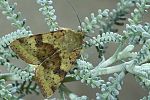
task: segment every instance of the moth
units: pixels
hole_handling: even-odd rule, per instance
[[[50,97],[56,90],[58,88],[65,77],[67,73],[73,67],[74,63],[79,55],[82,48],[83,39],[84,37],[84,33],[82,32],[77,32],[71,29],[65,28],[56,31],[40,34],[34,35],[17,39],[10,44],[11,49],[18,55],[21,59],[30,64],[37,65],[37,66],[35,69],[35,81],[37,82],[44,97]]]

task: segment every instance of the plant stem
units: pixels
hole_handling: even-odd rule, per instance
[[[103,68],[106,67],[112,64],[118,60],[117,57],[118,53],[122,50],[123,44],[121,43],[116,51],[113,56],[110,57],[110,58],[103,62],[99,64],[98,63],[98,67],[97,65],[92,71],[91,69],[91,73],[94,73],[92,75],[96,76],[99,75],[100,72],[104,74],[105,73],[109,70],[111,69],[115,69],[111,67],[107,69],[108,68]],[[118,66],[118,69],[117,70],[123,69]],[[115,70],[112,71],[110,72],[113,72]],[[102,71],[104,72],[101,72]],[[117,71],[115,71],[115,72],[116,72]]]
[[[77,81],[74,77],[68,76],[64,78],[66,79],[63,80],[63,83],[68,82]]]
[[[19,78],[15,75],[12,73],[3,73],[5,74],[0,74],[0,79],[5,79],[6,81],[10,81],[19,80]]]

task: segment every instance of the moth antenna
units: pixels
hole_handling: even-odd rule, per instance
[[[80,27],[81,25],[81,21],[77,12],[74,7],[69,0],[65,0],[67,3],[68,1],[69,6],[70,5],[74,12],[78,20]]]
[[[77,17],[80,27],[81,25],[81,21],[77,12],[74,7],[69,0],[65,0],[67,3],[68,1],[69,6],[70,5],[74,12]],[[90,38],[92,38],[92,37],[86,34],[84,35]],[[81,29],[81,31],[82,31],[82,30]]]
[[[81,25],[81,21],[77,12],[74,7],[69,0],[65,0],[71,7],[72,8],[74,12],[77,17],[80,27]],[[90,38],[93,39],[92,37],[86,34],[84,34],[85,36]],[[95,38],[94,40],[99,44],[100,44]],[[82,33],[82,28],[81,31]]]

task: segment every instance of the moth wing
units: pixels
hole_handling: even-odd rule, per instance
[[[52,95],[60,85],[63,80],[65,77],[68,71],[72,68],[73,64],[78,56],[79,56],[80,50],[75,50],[69,53],[67,53],[63,51],[58,51],[54,53],[54,55],[49,58],[45,60],[44,61],[43,63],[36,68],[35,74],[35,78],[37,82],[39,85],[41,91],[44,97],[48,97],[52,96]]]
[[[31,64],[37,65],[44,61],[44,59],[45,59],[50,56],[56,51],[57,51],[57,48],[54,48],[54,42],[56,39],[55,34],[57,33],[57,38],[59,38],[64,34],[60,31],[56,31],[56,32],[52,32],[41,34],[34,35],[27,37],[20,38],[14,41],[10,44],[11,49],[23,60],[28,63]]]

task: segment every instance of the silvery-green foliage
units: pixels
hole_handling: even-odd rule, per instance
[[[8,20],[11,21],[12,26],[14,26],[18,29],[14,32],[12,32],[6,35],[1,37],[0,40],[0,65],[4,66],[8,71],[10,73],[2,74],[0,75],[0,79],[3,80],[5,79],[6,81],[9,80],[14,80],[27,81],[32,79],[32,77],[34,74],[28,70],[19,68],[19,67],[11,63],[10,62],[11,59],[9,58],[18,58],[15,53],[11,50],[9,46],[11,42],[19,38],[31,35],[32,33],[29,26],[25,26],[25,19],[21,20],[20,18],[21,14],[20,12],[15,12],[15,9],[16,3],[15,3],[12,5],[11,6],[7,0],[0,0],[0,9],[2,10],[2,14],[6,15]],[[1,94],[1,98],[8,100],[17,100],[20,99],[16,96],[14,94],[13,96],[11,91],[6,89],[3,89],[2,91],[7,94]],[[16,89],[14,85],[13,87],[9,87],[9,89],[12,89],[14,91]],[[23,83],[19,84],[22,85],[23,85]],[[3,83],[5,83],[4,81]]]
[[[139,100],[150,100],[150,95],[146,97],[145,95],[142,99]]]
[[[94,13],[91,13],[91,20],[87,17],[86,16],[84,22],[81,23],[81,26],[79,26],[79,30],[81,30],[85,32],[92,33],[94,33],[95,28],[99,29],[100,31],[100,33],[111,32],[115,31],[117,29],[113,28],[113,26],[114,24],[119,25],[123,25],[123,21],[127,19],[126,18],[125,15],[128,14],[129,10],[130,12],[130,7],[134,6],[134,3],[130,0],[120,0],[119,4],[118,2],[117,5],[117,9],[113,9],[111,12],[107,9],[106,8],[103,12],[100,8],[98,11],[98,15],[97,13],[96,17]]]
[[[51,0],[37,0],[37,3],[41,5],[43,7],[39,8],[39,11],[45,16],[45,20],[47,24],[49,27],[50,31],[54,31],[58,30],[58,22],[57,24],[56,19],[55,10],[52,5],[53,1]]]
[[[0,9],[2,9],[2,14],[6,15],[8,20],[12,21],[11,22],[11,25],[16,27],[18,29],[23,31],[25,35],[26,33],[31,34],[31,31],[29,29],[30,27],[29,26],[25,26],[26,20],[27,19],[22,19],[20,18],[21,14],[21,12],[15,12],[15,8],[17,4],[18,3],[15,3],[11,5],[8,4],[10,3],[6,0],[0,0]]]
[[[23,27],[25,23],[25,19],[21,20],[23,21],[19,20],[19,18],[21,13],[20,12],[16,13],[15,12],[15,5],[16,7],[17,3],[12,4],[14,5],[9,5],[9,2],[6,0],[1,0],[0,2],[0,6],[3,11],[2,10],[2,14],[6,15],[8,20],[12,21],[12,25],[16,26],[18,28],[22,28]]]
[[[102,83],[103,85],[104,81],[105,80],[103,80],[99,77],[97,77],[93,76],[91,72],[88,71],[92,69],[93,69],[93,65],[90,63],[80,59],[78,59],[77,62],[77,70],[75,67],[74,72],[74,74],[72,74],[72,77],[75,77],[76,80],[81,80],[82,83],[87,83],[85,84],[91,85],[92,88],[94,88],[98,87],[99,88]]]
[[[123,79],[125,76],[125,72],[121,72],[120,74],[114,73],[115,78],[111,77],[110,76],[108,80],[110,80],[104,84],[101,85],[101,93],[96,93],[96,99],[99,100],[118,100],[118,97],[117,96],[119,95],[119,91],[122,89],[121,85],[123,85]]]
[[[150,91],[150,56],[150,22],[143,22],[143,17],[145,13],[149,13],[150,7],[150,0],[120,0],[117,4],[115,9],[111,10],[107,9],[103,10],[99,9],[97,13],[91,13],[90,17],[86,17],[79,27],[78,27],[80,31],[85,32],[88,39],[84,41],[83,48],[86,49],[93,47],[95,47],[98,53],[98,58],[99,64],[95,65],[86,58],[84,57],[84,53],[87,55],[85,51],[76,61],[75,67],[70,71],[66,77],[63,82],[72,82],[76,80],[80,80],[84,84],[88,85],[92,88],[98,88],[99,90],[95,99],[100,100],[118,100],[119,93],[122,88],[123,82],[125,77],[128,73],[132,74],[140,85],[144,88]],[[32,35],[32,31],[31,31],[29,26],[25,26],[26,24],[26,19],[21,19],[21,13],[16,11],[16,3],[10,5],[8,0],[0,0],[0,9],[2,12],[11,23],[11,24],[17,28],[17,30],[6,35],[1,37],[0,48],[0,65],[7,69],[8,73],[0,73],[0,97],[4,99],[13,100],[22,100],[22,97],[33,92],[37,94],[39,93],[38,85],[34,81],[34,70],[35,65],[28,65],[24,68],[21,68],[11,63],[12,58],[18,59],[17,55],[11,50],[9,46],[11,42],[18,38]],[[45,18],[45,20],[51,32],[52,31],[56,31],[60,28],[56,20],[55,10],[53,4],[54,0],[36,0],[40,6],[39,10]],[[84,96],[78,95],[74,93],[63,84],[59,88],[61,100],[65,100],[65,94],[72,100],[89,100],[88,96]],[[105,52],[107,44],[113,43],[117,44],[116,50],[112,56],[105,58]],[[127,23],[121,34],[118,31],[119,28],[113,27],[117,25],[119,27],[124,25],[127,18]],[[108,81],[102,79],[101,75],[108,75],[110,74],[114,74],[114,77],[109,76]],[[140,44],[142,48],[138,51],[134,52],[134,47]],[[150,96],[144,96],[141,100],[150,100]],[[7,85],[6,82],[10,80],[14,82]],[[90,36],[91,33],[94,34],[94,38]],[[51,100],[51,98],[48,98],[44,100]],[[53,100],[57,100],[57,98],[53,98]],[[116,62],[121,62],[117,65]]]
[[[89,47],[93,45],[97,46],[102,45],[100,46],[104,46],[104,44],[112,42],[118,43],[121,42],[123,37],[120,35],[116,33],[110,32],[105,32],[107,33],[102,33],[102,35],[97,35],[96,37],[92,37],[92,39],[87,40],[85,46],[88,46]]]
[[[23,20],[18,19],[20,18],[20,12],[15,13],[15,9],[16,3],[12,4],[14,5],[9,5],[9,2],[6,0],[0,0],[0,9],[2,9],[2,13],[7,16],[7,19],[11,21],[13,26],[16,26],[18,28],[15,32],[11,32],[11,33],[1,37],[0,40],[1,38],[0,47],[0,64],[6,67],[9,72],[14,74],[18,76],[19,79],[27,80],[32,78],[33,74],[31,74],[27,71],[21,69],[15,65],[10,63],[9,58],[15,57],[16,58],[17,58],[16,54],[11,50],[9,46],[11,42],[18,38],[28,36],[32,34],[32,32],[30,30],[29,26],[25,27],[25,22],[24,18]]]
[[[87,96],[82,96],[80,97],[75,94],[70,94],[69,96],[71,100],[87,100]]]
[[[143,44],[146,40],[150,38],[149,31],[150,33],[150,24],[148,23],[143,24],[145,25],[137,24],[138,25],[134,24],[130,24],[132,25],[127,24],[126,27],[127,30],[123,32],[125,33],[128,38],[129,36],[129,44]]]
[[[18,100],[16,96],[12,95],[10,90],[7,88],[11,88],[13,86],[10,84],[6,85],[5,82],[5,80],[4,79],[0,79],[0,98],[3,100]]]
[[[10,85],[12,85],[12,88],[8,89],[12,92],[10,93],[21,95],[19,97],[23,96],[27,94],[30,94],[34,92],[34,93],[39,94],[39,88],[37,84],[35,82],[31,81],[26,81],[18,82],[20,81],[16,81]]]
[[[16,39],[21,37],[19,36],[23,37],[31,35],[31,31],[29,29],[27,32],[27,30],[23,28],[21,29],[16,30],[18,31],[12,32],[0,38],[1,42],[0,43],[0,48],[1,52],[7,52],[3,50],[8,50],[9,48],[10,43]],[[9,49],[9,51],[10,51],[10,50]]]

